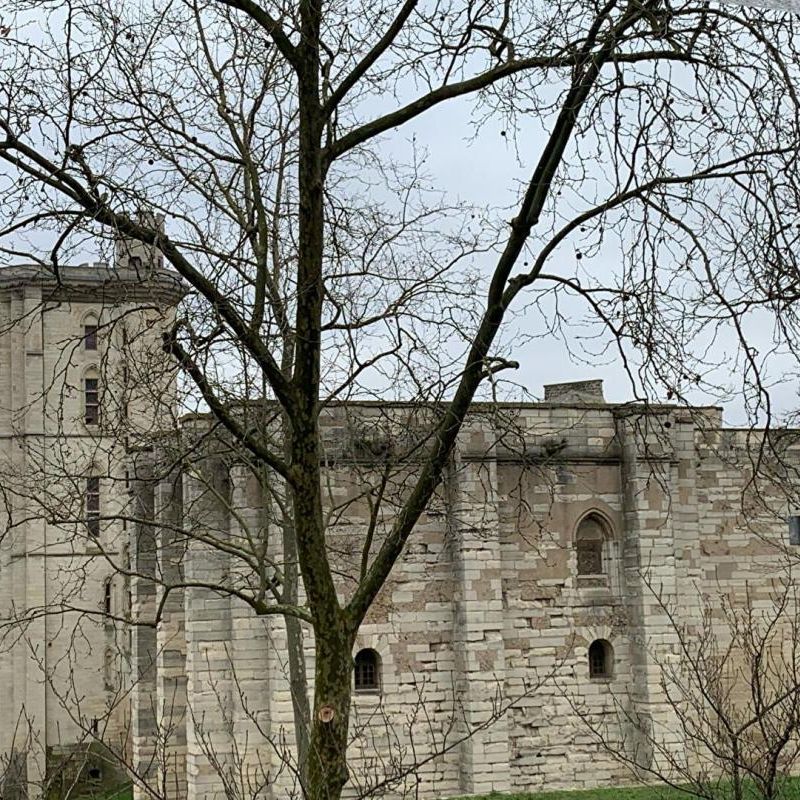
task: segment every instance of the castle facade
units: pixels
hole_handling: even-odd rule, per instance
[[[722,601],[767,610],[791,573],[794,551],[785,473],[760,469],[765,435],[723,427],[720,409],[605,403],[599,381],[548,386],[541,404],[478,404],[469,417],[445,480],[360,631],[355,650],[350,795],[422,793],[431,796],[592,786],[631,781],[629,762],[647,771],[670,759],[689,767],[703,757],[683,727],[670,688],[680,672],[686,642],[717,630],[724,643],[724,616],[713,611]],[[99,775],[115,753],[140,797],[210,800],[296,796],[295,716],[285,623],[279,616],[258,616],[239,595],[270,583],[268,566],[286,563],[281,497],[270,475],[257,472],[203,414],[175,420],[174,377],[160,346],[183,290],[143,246],[122,243],[117,264],[66,268],[61,282],[26,267],[0,270],[0,560],[2,621],[0,751],[11,755],[6,779],[28,787],[45,785],[59,758],[79,758],[70,775],[76,786]],[[401,404],[351,403],[328,405],[323,413],[329,549],[344,593],[379,540],[396,498],[402,497],[433,409]],[[381,515],[374,516],[369,488],[381,474],[389,475]],[[303,630],[308,680],[313,683],[313,641]],[[782,445],[786,459],[794,458],[794,441]],[[262,404],[253,407],[271,424]]]
[[[350,797],[376,794],[442,796],[618,784],[662,772],[714,770],[704,745],[688,735],[679,697],[687,648],[710,636],[723,653],[731,640],[723,607],[769,612],[791,578],[793,555],[785,489],[776,479],[755,480],[754,433],[722,428],[720,409],[606,404],[599,381],[546,387],[544,402],[526,405],[477,405],[464,431],[447,478],[362,627],[354,652]],[[237,553],[263,540],[274,563],[283,562],[280,539],[265,513],[272,490],[224,445],[212,447],[178,470],[145,462],[146,479],[138,483],[139,507],[152,509],[139,572],[168,577],[169,596],[142,579],[134,587],[134,612],[145,618],[166,607],[158,630],[141,628],[135,653],[140,681],[132,705],[141,730],[152,732],[137,739],[140,763],[159,773],[174,797],[297,796],[292,734],[295,725],[285,623],[278,617],[257,617],[243,601],[208,590],[207,586],[249,587],[256,581]],[[329,549],[344,597],[358,575],[372,509],[366,492],[391,456],[426,428],[415,406],[352,403],[328,406],[324,412]],[[415,466],[399,457],[394,486],[399,497]],[[198,417],[185,421],[193,436],[205,438],[212,420]],[[309,680],[313,679],[311,633],[305,633]],[[158,748],[164,730],[177,732],[167,747]]]

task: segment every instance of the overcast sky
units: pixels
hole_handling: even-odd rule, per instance
[[[411,136],[416,136],[416,144],[428,150],[430,157],[426,165],[436,184],[446,189],[451,201],[458,199],[471,206],[511,207],[520,199],[520,186],[528,182],[543,143],[542,131],[534,126],[521,132],[517,139],[519,153],[515,149],[510,137],[501,136],[501,123],[490,120],[476,132],[472,126],[471,105],[468,101],[445,103],[428,112],[389,138],[385,145],[401,156],[409,153]],[[515,347],[512,355],[521,363],[517,379],[532,395],[541,397],[543,384],[565,381],[601,378],[605,381],[605,397],[611,401],[631,400],[631,388],[620,366],[609,356],[589,364],[574,363],[561,343],[551,338],[545,342],[541,340]],[[776,393],[774,399],[779,409],[788,410],[797,407],[796,389],[793,383],[782,386]],[[800,0],[765,0],[764,2],[743,4],[800,11]],[[614,269],[613,256],[605,253],[586,266],[601,274]],[[728,423],[736,424],[744,421],[743,409],[733,399],[725,405]],[[578,317],[585,313],[582,303],[577,300],[566,310]],[[763,337],[765,344],[769,342],[768,325],[751,332],[754,337]],[[698,404],[714,403],[716,399],[697,393],[691,399]],[[97,257],[96,253],[86,252],[87,260]]]

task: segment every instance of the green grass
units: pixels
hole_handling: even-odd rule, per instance
[[[680,790],[658,785],[644,786],[616,787],[585,790],[557,791],[547,791],[531,793],[493,793],[481,797],[463,798],[459,800],[689,800],[696,796]],[[787,778],[782,782],[780,795],[781,800],[800,800],[800,778]],[[720,800],[727,800],[732,794],[723,785],[713,795]],[[745,796],[749,800],[756,800],[760,796],[749,786]]]
[[[460,798],[458,800],[690,800],[691,796],[684,792],[663,787],[655,786],[644,786],[642,787],[619,787],[583,790],[569,790],[549,791],[530,793],[493,793],[482,797]]]
[[[133,789],[131,783],[126,785],[112,789],[89,794],[82,795],[78,800],[132,800],[133,796]]]
[[[531,793],[493,793],[481,797],[461,798],[457,800],[690,800],[695,796],[681,790],[657,785],[648,786],[616,787],[586,790],[550,791]],[[132,800],[132,786],[129,784],[107,792],[84,796],[79,800]],[[800,800],[800,778],[788,778],[783,782],[781,796],[782,800]],[[717,797],[724,800],[731,795],[721,786]],[[752,792],[745,796],[754,800],[758,796]]]
[[[522,793],[504,794],[494,793],[481,798],[471,798],[463,800],[688,800],[691,796],[684,792],[666,787],[651,786],[641,787],[618,787],[584,790],[571,790],[549,791],[533,793]]]

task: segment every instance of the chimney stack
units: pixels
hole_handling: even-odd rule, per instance
[[[544,398],[545,402],[569,404],[576,403],[585,403],[600,404],[605,403],[602,380],[589,380],[584,381],[553,384],[544,386]]]

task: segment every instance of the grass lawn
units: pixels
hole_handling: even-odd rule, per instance
[[[493,793],[481,797],[461,798],[457,800],[690,800],[694,795],[675,789],[656,785],[649,786],[617,787],[586,790],[554,791],[509,794]],[[132,788],[130,784],[107,793],[83,796],[80,800],[132,800]],[[782,800],[800,800],[800,778],[790,778],[783,782],[780,796]],[[721,800],[725,800],[731,796],[721,785],[717,797]],[[759,796],[751,790],[745,797],[756,800]]]
[[[690,800],[695,796],[683,791],[659,785],[649,786],[617,787],[586,790],[560,791],[548,791],[532,793],[518,793],[512,794],[494,793],[481,797],[463,798],[459,800]],[[781,800],[800,800],[800,778],[791,778],[783,780],[780,796]],[[726,800],[732,796],[726,786],[720,786],[716,796],[721,800]],[[750,800],[757,800],[760,795],[749,785],[744,796]]]
[[[112,790],[108,790],[103,792],[99,791],[95,793],[83,795],[77,800],[132,800],[133,796],[132,784],[127,784]]]

